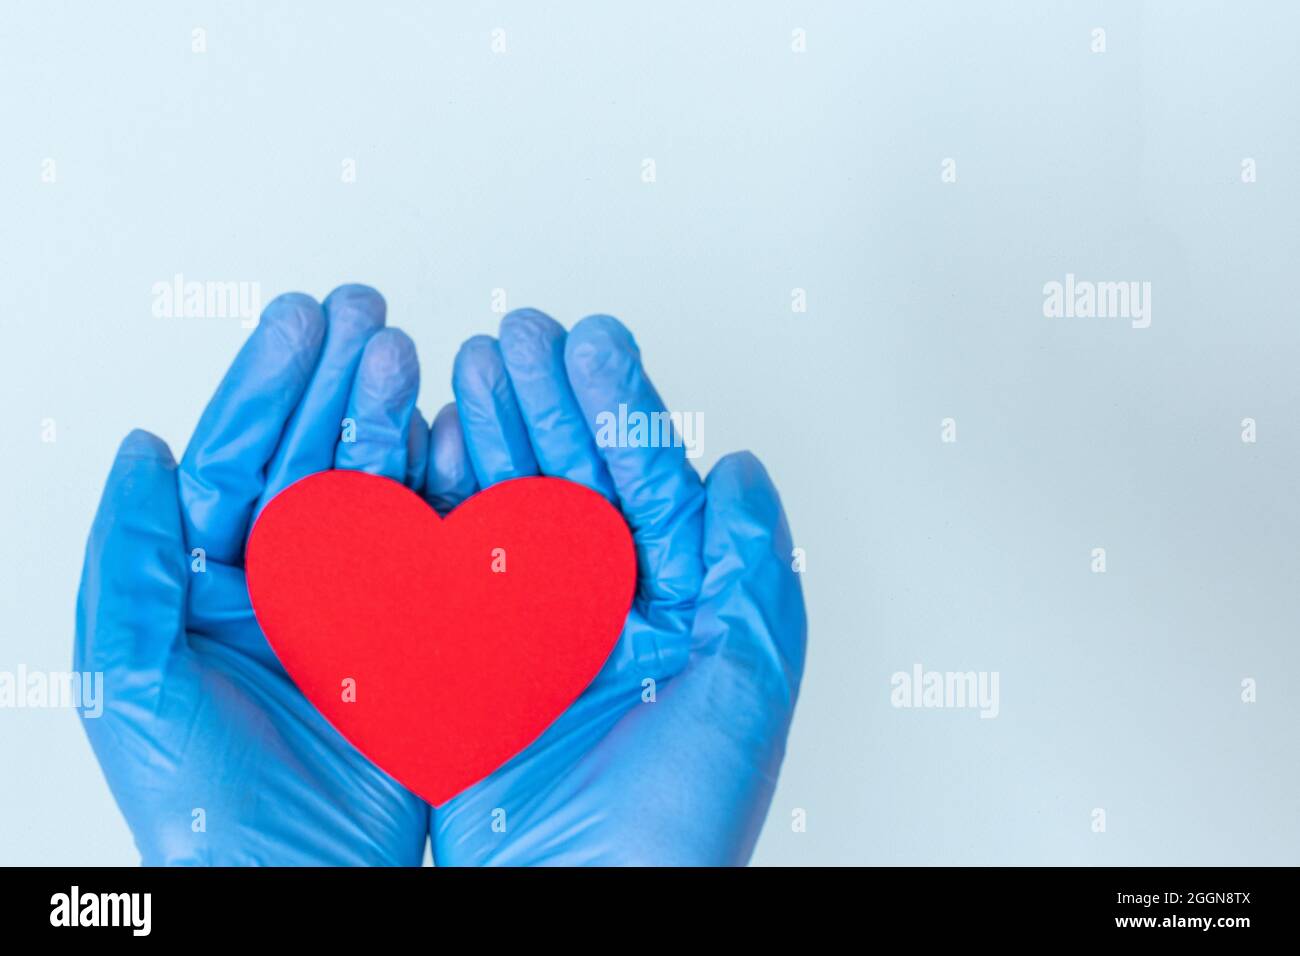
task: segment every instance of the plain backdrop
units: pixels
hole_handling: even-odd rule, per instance
[[[259,282],[263,297],[360,280],[378,287],[421,352],[425,414],[450,399],[450,360],[464,337],[497,328],[493,291],[570,323],[596,310],[621,316],[638,337],[650,372],[671,407],[705,416],[704,469],[730,449],[752,448],[776,478],[808,570],[809,662],[781,780],[754,862],[764,864],[1296,864],[1300,842],[1300,598],[1297,260],[1300,256],[1300,7],[1290,3],[555,3],[58,3],[6,1],[0,19],[0,406],[5,424],[0,483],[0,669],[70,667],[75,595],[86,533],[116,444],[135,425],[158,432],[178,454],[247,329],[234,319],[155,318],[151,286],[173,278]],[[0,863],[130,864],[138,857],[73,712],[0,710]],[[914,666],[1000,674],[1000,714],[892,708],[889,677]],[[1152,283],[1152,323],[1043,317],[1043,285],[1066,277]],[[941,442],[942,419],[956,420],[957,442]],[[1091,571],[1097,547],[1107,549],[1106,574]],[[1241,441],[1246,417],[1257,421],[1257,442]]]

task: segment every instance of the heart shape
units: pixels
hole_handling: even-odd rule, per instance
[[[530,477],[501,482],[471,497],[442,520],[420,497],[395,481],[361,472],[334,470],[301,479],[267,503],[248,540],[245,565],[252,607],[271,646],[295,684],[337,730],[378,766],[430,804],[439,805],[485,777],[533,742],[591,684],[619,638],[635,590],[636,560],[631,536],[622,515],[597,492],[558,478]]]

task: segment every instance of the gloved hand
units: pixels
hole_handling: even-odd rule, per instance
[[[465,443],[445,442],[444,469],[464,473],[456,454],[466,454],[481,487],[534,473],[566,478],[597,490],[620,508],[634,533],[640,577],[633,608],[613,655],[589,689],[535,743],[491,776],[431,813],[436,864],[739,864],[749,860],[775,786],[803,665],[806,626],[799,577],[791,568],[792,541],[776,492],[760,463],[746,452],[722,458],[703,484],[680,447],[598,447],[595,440],[599,412],[662,412],[665,408],[643,370],[633,337],[614,319],[600,315],[583,320],[568,334],[548,316],[523,309],[504,318],[499,343],[487,336],[468,340],[457,357],[452,380]]]
[[[344,285],[319,304],[305,295],[285,295],[270,303],[203,415],[179,468],[161,439],[135,430],[122,442],[91,532],[78,602],[75,668],[105,673],[105,711],[82,722],[146,864],[420,864],[427,832],[427,807],[366,759],[329,726],[284,673],[253,618],[242,568],[245,541],[255,514],[271,497],[298,478],[333,467],[360,469],[402,481],[443,505],[472,491],[454,408],[443,409],[431,434],[415,406],[419,372],[412,343],[400,330],[384,329],[385,303],[376,291]],[[431,452],[447,469],[427,468]],[[313,560],[305,542],[302,560]]]

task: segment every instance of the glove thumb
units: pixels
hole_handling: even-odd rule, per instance
[[[77,632],[73,664],[79,672],[105,672],[108,704],[135,701],[158,686],[169,654],[179,643],[183,636],[187,564],[182,529],[175,461],[165,442],[146,431],[134,430],[124,440],[118,450],[90,533],[77,602]]]

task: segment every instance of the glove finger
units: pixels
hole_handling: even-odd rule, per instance
[[[426,482],[429,451],[429,426],[417,406],[412,413],[408,428],[407,463],[405,485],[419,493],[423,494]]]
[[[414,344],[404,332],[393,327],[377,332],[366,344],[353,383],[343,423],[343,434],[337,445],[333,463],[336,468],[364,471],[404,483],[407,476],[410,427],[419,387],[419,371]]]
[[[617,423],[640,413],[647,423],[667,422],[665,406],[642,368],[639,350],[630,333],[615,318],[597,315],[581,320],[567,336],[564,361],[573,390],[613,481],[621,508],[633,531],[641,574],[640,595],[652,613],[659,605],[673,610],[689,607],[697,595],[702,577],[701,549],[704,488],[679,441],[662,439],[652,442],[648,430],[659,427],[653,424],[634,443],[632,430],[624,441]]]
[[[186,539],[194,547],[203,547],[209,559],[226,564],[238,563],[251,522],[253,507],[264,487],[263,473],[275,450],[285,426],[304,392],[320,353],[325,327],[319,304],[308,296],[295,293],[276,297],[263,311],[260,323],[240,351],[203,414],[179,466],[179,485]]]
[[[509,379],[497,340],[481,334],[466,341],[457,354],[453,369],[453,390],[469,457],[479,486],[485,488],[504,480],[538,474],[538,467],[525,424]]]
[[[464,437],[456,404],[448,403],[437,414],[428,432],[429,457],[425,487],[425,497],[440,515],[444,515],[479,490]]]
[[[378,291],[362,285],[344,285],[334,290],[324,301],[325,333],[319,359],[302,399],[285,429],[276,452],[267,469],[265,485],[256,507],[254,518],[271,498],[292,483],[311,474],[331,468],[355,374],[366,343],[385,324],[386,304]]]
[[[183,638],[187,566],[175,461],[163,440],[147,432],[135,429],[122,442],[109,475],[89,537],[77,604],[77,621],[74,666],[78,672],[115,672],[111,679],[115,696],[157,682],[169,655]]]
[[[570,385],[564,362],[566,332],[558,322],[537,310],[524,309],[512,312],[503,319],[500,330],[500,349],[542,473],[579,483],[616,502],[615,488]]]

